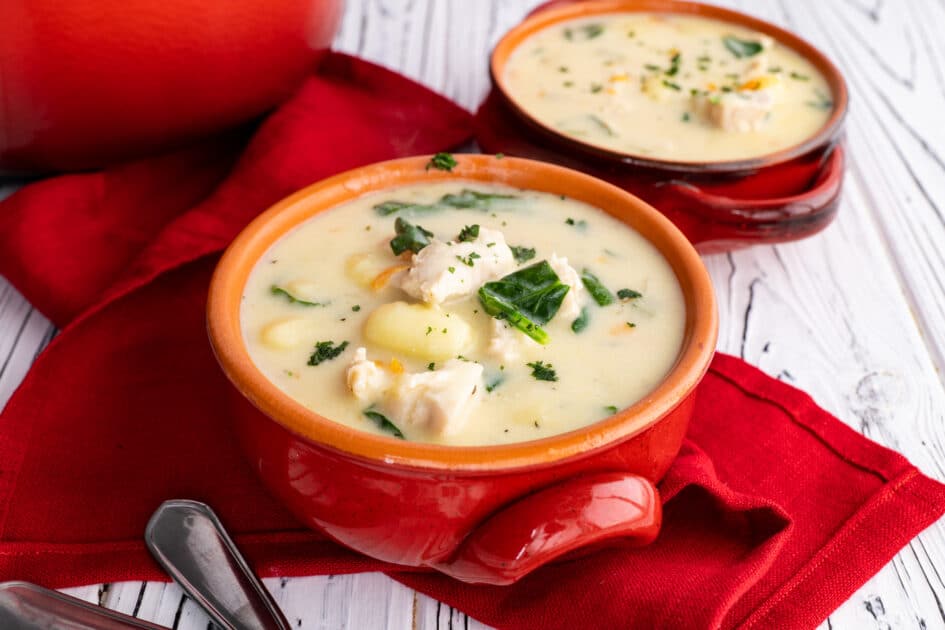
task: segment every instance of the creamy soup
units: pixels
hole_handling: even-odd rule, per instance
[[[285,393],[323,416],[361,430],[414,440],[455,445],[482,445],[537,439],[594,423],[641,399],[667,375],[681,349],[685,316],[683,296],[672,269],[655,247],[633,230],[598,209],[566,197],[475,182],[454,181],[401,187],[372,193],[317,215],[279,239],[252,270],[242,297],[241,324],[248,350],[256,366]]]
[[[622,13],[593,16],[556,24],[530,36],[512,52],[505,69],[505,83],[512,99],[544,125],[583,142],[615,151],[659,159],[688,162],[748,159],[786,149],[811,137],[825,124],[833,108],[833,95],[823,75],[804,56],[765,35],[730,23],[700,17],[674,14]]]

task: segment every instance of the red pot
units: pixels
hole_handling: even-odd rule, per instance
[[[358,551],[383,560],[409,566],[433,568],[464,581],[505,585],[565,553],[592,548],[606,541],[645,545],[657,535],[661,517],[659,497],[654,485],[664,475],[679,450],[693,407],[695,387],[704,375],[714,351],[718,322],[710,279],[698,255],[679,230],[652,207],[616,187],[576,171],[529,160],[463,155],[452,172],[425,169],[428,158],[399,159],[350,171],[304,189],[261,215],[238,236],[221,260],[211,284],[208,307],[209,337],[221,366],[235,386],[234,421],[244,449],[266,485],[303,523]],[[687,312],[685,341],[675,366],[659,386],[640,402],[598,423],[567,433],[529,442],[462,448],[404,441],[362,432],[320,416],[287,396],[259,372],[248,355],[240,330],[239,307],[246,280],[255,263],[278,238],[307,218],[370,191],[412,183],[449,179],[479,180],[560,194],[595,205],[630,225],[659,248],[673,268],[683,290]]]
[[[222,129],[261,114],[290,95],[328,47],[339,24],[344,0],[230,0],[223,2],[192,0],[5,0],[0,3],[0,170],[74,170],[98,167],[113,160],[150,153]]]

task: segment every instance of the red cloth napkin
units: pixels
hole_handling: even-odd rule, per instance
[[[217,510],[254,566],[265,576],[386,570],[396,579],[499,627],[603,627],[688,628],[744,626],[798,628],[814,626],[945,509],[945,487],[923,476],[901,456],[866,440],[819,408],[804,394],[731,357],[718,355],[701,387],[688,443],[661,487],[666,506],[665,526],[658,541],[646,549],[612,549],[542,569],[511,587],[468,586],[432,573],[409,572],[354,554],[302,528],[266,494],[239,453],[222,406],[227,384],[211,355],[203,326],[206,289],[216,254],[250,218],[286,194],[327,175],[370,161],[446,149],[469,137],[470,115],[424,88],[365,62],[335,54],[317,75],[251,134],[241,130],[193,148],[96,173],[56,177],[27,186],[0,204],[0,271],[64,329],[42,354],[0,417],[0,580],[25,579],[56,587],[92,582],[163,578],[143,547],[142,534],[149,514],[166,498],[193,498],[207,501]]]

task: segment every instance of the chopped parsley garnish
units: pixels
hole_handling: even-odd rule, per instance
[[[589,323],[589,312],[586,306],[581,311],[579,317],[574,320],[571,325],[571,328],[574,333],[580,333],[586,328]]]
[[[565,28],[563,32],[565,38],[569,41],[585,41],[593,39],[601,35],[604,30],[604,25],[599,23],[592,23],[573,28]]]
[[[655,72],[657,72],[662,69],[661,68],[660,66],[653,64],[647,64],[643,67],[648,70]]]
[[[603,85],[598,83],[593,83],[590,85],[590,89],[591,93],[598,93],[602,91],[603,89]]]
[[[553,382],[558,381],[558,378],[554,369],[550,363],[547,364],[542,361],[538,361],[525,364],[532,369],[532,376],[537,380]]]
[[[548,335],[541,327],[557,313],[570,287],[562,282],[546,260],[514,272],[497,281],[485,283],[479,290],[478,294],[485,311],[493,317],[504,320],[542,345],[547,344],[549,340]]]
[[[623,300],[628,300],[642,297],[642,293],[628,288],[624,288],[617,291],[617,297]]]
[[[595,301],[600,306],[606,306],[612,304],[614,300],[614,296],[593,273],[586,269],[584,269],[581,275],[582,282]]]
[[[450,172],[458,164],[452,154],[444,152],[440,152],[435,154],[426,165],[426,170],[433,168],[439,170]]]
[[[271,285],[270,292],[274,295],[280,295],[286,297],[289,302],[295,304],[312,307],[313,306],[323,307],[328,305],[331,301],[321,302],[313,302],[302,299],[295,296],[287,290],[276,285]]]
[[[479,254],[475,252],[471,252],[467,257],[456,255],[456,259],[463,263],[465,265],[469,267],[474,267],[474,260],[481,258]]]
[[[763,46],[760,42],[740,39],[732,35],[723,36],[723,42],[726,48],[737,58],[751,57],[758,54],[763,50]]]
[[[395,229],[396,235],[390,242],[391,249],[396,256],[408,250],[417,253],[430,243],[430,238],[434,237],[433,233],[425,229],[418,225],[414,225],[399,216],[395,221]]]
[[[448,272],[452,274],[456,273],[455,272],[455,267],[453,266],[449,266],[448,268]]]
[[[668,88],[676,91],[680,91],[682,89],[678,84],[668,80],[664,79],[662,82],[663,85]]]
[[[466,225],[460,232],[457,240],[460,242],[467,242],[476,240],[479,236],[480,228],[479,224]]]
[[[311,355],[307,363],[310,366],[316,366],[326,361],[337,358],[345,349],[349,345],[349,341],[344,341],[337,345],[332,341],[321,341],[316,343],[315,350]]]
[[[425,335],[430,335],[433,331],[433,330],[432,326],[427,326],[426,330]]]
[[[684,112],[681,118],[682,122],[689,122],[690,120],[690,113],[688,112]]]
[[[430,362],[429,364],[428,362],[427,369],[430,371],[434,371],[435,369],[435,362]]]
[[[361,310],[361,306],[359,305],[353,305],[351,309],[354,312],[358,312]]]
[[[607,411],[612,415],[617,413],[618,411],[618,407],[614,405],[610,405],[604,407],[606,411]]]
[[[632,322],[626,322],[627,327],[630,328],[635,328],[636,326],[636,324]]]
[[[404,435],[399,428],[386,417],[386,416],[372,408],[369,408],[363,411],[364,415],[375,422],[381,429],[390,433],[395,437],[401,439],[406,439]]]
[[[580,229],[585,229],[587,226],[587,222],[583,219],[576,221],[572,218],[568,217],[565,221],[567,225],[576,227]]]
[[[533,248],[529,248],[522,246],[510,246],[513,256],[518,263],[521,264],[534,258],[536,254],[536,250]]]
[[[565,73],[569,72],[569,68],[566,66],[561,66],[557,69],[561,73]]]
[[[809,81],[810,77],[807,75],[801,74],[797,72],[791,71],[789,76],[793,79],[801,81]]]

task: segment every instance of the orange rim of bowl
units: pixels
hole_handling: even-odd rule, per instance
[[[320,445],[381,464],[440,470],[494,471],[545,464],[585,454],[640,433],[670,412],[694,389],[703,376],[714,353],[718,324],[715,300],[708,272],[694,248],[671,222],[647,203],[612,185],[571,169],[531,160],[480,155],[459,155],[452,173],[426,168],[430,156],[398,159],[348,171],[312,185],[275,204],[246,227],[226,250],[213,275],[208,296],[208,330],[211,343],[221,367],[238,390],[265,415],[295,434]],[[318,415],[279,389],[255,366],[247,350],[240,325],[240,305],[244,287],[255,264],[280,237],[312,216],[371,192],[409,184],[438,182],[446,180],[472,180],[564,195],[602,209],[642,234],[662,252],[677,276],[685,298],[686,314],[684,342],[673,368],[660,385],[635,404],[602,421],[569,432],[531,441],[499,445],[464,447],[405,441],[361,431]]]
[[[518,116],[531,126],[561,144],[595,156],[649,168],[695,173],[727,173],[749,171],[791,160],[829,143],[840,133],[848,107],[848,91],[842,75],[836,66],[816,47],[793,33],[768,22],[740,12],[716,6],[676,0],[590,0],[541,10],[531,15],[505,34],[493,50],[490,61],[491,79],[504,100]],[[739,160],[701,161],[665,160],[604,148],[561,133],[535,118],[513,98],[507,88],[503,72],[510,56],[528,37],[553,25],[576,18],[605,14],[628,12],[672,13],[694,15],[732,23],[761,32],[788,46],[812,63],[825,77],[833,94],[833,112],[818,132],[798,144],[776,152]]]

